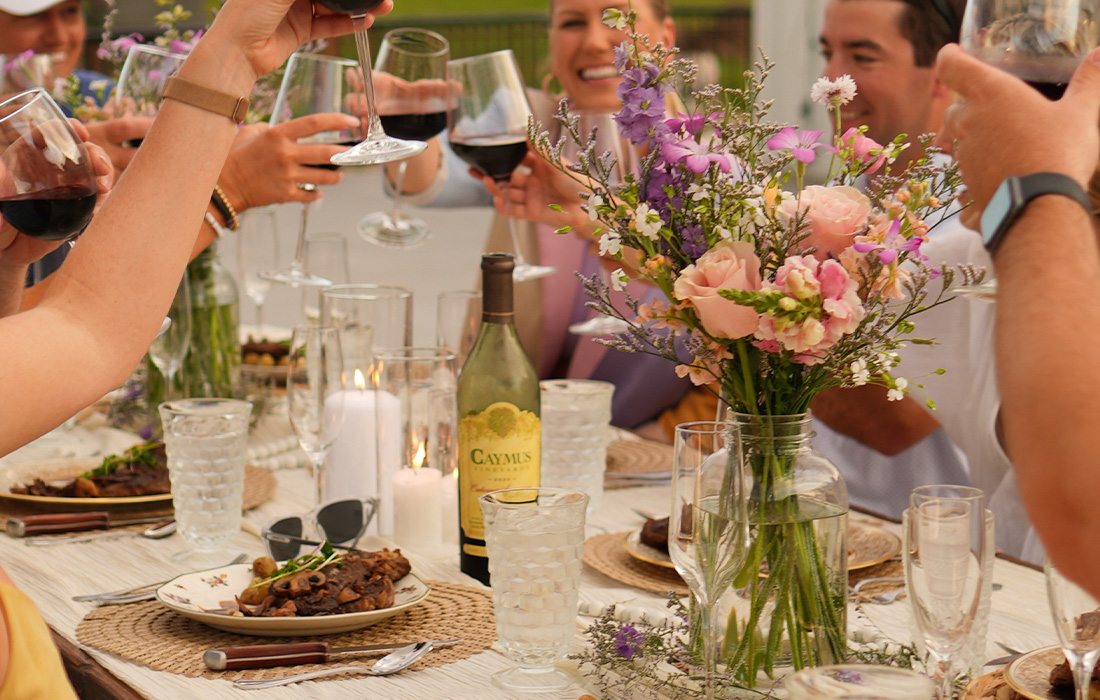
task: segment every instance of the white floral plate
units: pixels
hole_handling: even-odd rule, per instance
[[[430,586],[414,574],[409,574],[395,583],[396,592],[395,603],[392,607],[380,610],[329,615],[294,617],[246,617],[228,614],[238,608],[234,598],[252,582],[251,564],[240,564],[186,574],[180,576],[157,589],[156,598],[162,604],[182,615],[224,631],[257,636],[301,636],[330,634],[355,630],[372,625],[393,616],[425,599],[431,591]]]

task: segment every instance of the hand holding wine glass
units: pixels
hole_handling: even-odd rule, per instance
[[[1044,566],[1049,603],[1054,624],[1065,656],[1073,673],[1076,700],[1088,700],[1090,696],[1090,686],[1093,670],[1100,655],[1100,602],[1075,583],[1064,577],[1048,560]]]
[[[339,333],[331,326],[310,325],[296,327],[292,334],[288,364],[287,393],[289,418],[300,445],[309,457],[317,491],[317,503],[324,502],[322,469],[327,452],[339,434],[343,423],[343,359]]]

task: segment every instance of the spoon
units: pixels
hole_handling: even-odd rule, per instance
[[[382,676],[396,673],[413,664],[433,648],[433,641],[421,641],[401,648],[383,657],[370,666],[360,665],[339,666],[311,672],[300,673],[267,680],[239,680],[234,682],[235,687],[248,690],[260,690],[315,679],[345,674],[358,674],[374,676]]]

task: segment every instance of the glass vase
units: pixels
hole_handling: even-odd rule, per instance
[[[729,670],[745,687],[753,687],[764,673],[770,679],[787,670],[840,663],[846,659],[847,565],[847,535],[848,501],[846,485],[834,464],[811,448],[812,431],[810,414],[764,416],[729,412],[725,416],[740,432],[741,458],[745,462],[752,480],[749,505],[750,539],[747,561],[734,580],[733,589],[724,602],[728,607],[723,652]]]

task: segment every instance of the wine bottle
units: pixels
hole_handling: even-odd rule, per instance
[[[489,585],[489,577],[482,514],[478,499],[483,494],[503,488],[537,487],[540,483],[540,451],[541,447],[540,390],[537,375],[521,344],[514,323],[513,298],[513,278],[514,260],[510,254],[490,253],[482,257],[483,314],[479,334],[459,376],[457,397],[459,421],[458,436],[459,465],[460,563],[463,572]]]

